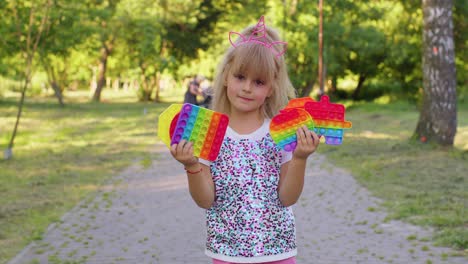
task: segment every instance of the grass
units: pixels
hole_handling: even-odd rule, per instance
[[[59,220],[62,215],[97,190],[101,184],[136,160],[143,167],[148,167],[156,157],[150,152],[151,146],[156,143],[157,117],[170,103],[135,103],[133,93],[116,94],[104,91],[102,104],[88,103],[89,93],[81,92],[67,93],[67,106],[61,109],[53,98],[41,98],[27,99],[14,149],[14,159],[7,161],[0,160],[0,263],[5,263],[31,241],[41,238],[48,225]],[[468,109],[459,109],[459,126],[454,149],[445,149],[408,141],[417,123],[418,113],[415,107],[404,103],[395,103],[386,105],[376,104],[350,105],[347,112],[347,120],[353,121],[353,128],[345,133],[345,143],[338,147],[323,145],[318,150],[327,155],[331,161],[350,170],[361,184],[367,187],[374,195],[383,199],[389,213],[389,218],[402,220],[436,229],[435,243],[466,251],[468,242],[467,219],[468,161]],[[5,150],[15,120],[17,98],[6,95],[6,99],[0,99],[0,149]],[[168,100],[183,98],[180,94],[175,97],[163,97]]]
[[[466,255],[468,246],[468,136],[468,108],[462,106],[458,113],[458,129],[454,148],[443,148],[409,140],[415,129],[419,114],[415,106],[400,102],[386,105],[379,104],[351,105],[347,110],[346,119],[352,121],[353,128],[345,132],[344,144],[338,147],[323,145],[319,148],[319,152],[326,154],[332,162],[339,166],[349,169],[360,183],[371,191],[374,195],[383,199],[383,204],[388,210],[390,219],[398,219],[422,226],[431,227],[436,231],[433,239],[436,244],[450,247],[460,250],[460,253]]]
[[[120,98],[105,94],[105,101],[112,99],[113,103],[94,103],[84,102],[82,94],[77,97],[69,94],[69,102],[65,108],[58,107],[55,100],[46,98],[27,99],[13,151],[14,159],[7,161],[0,159],[0,263],[5,263],[31,241],[40,239],[49,224],[59,221],[61,216],[91,193],[98,190],[101,184],[133,162],[138,160],[147,168],[155,157],[149,152],[152,145],[156,143],[157,117],[161,111],[167,107],[169,103],[140,103],[130,102],[134,97],[128,94]],[[0,150],[5,150],[9,141],[15,120],[17,108],[17,98],[7,98],[0,101]]]

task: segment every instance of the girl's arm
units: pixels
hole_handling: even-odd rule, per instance
[[[215,188],[209,166],[199,163],[197,158],[193,156],[193,143],[183,140],[178,143],[171,146],[171,153],[174,158],[184,165],[187,174],[190,193],[193,199],[199,207],[206,209],[210,208],[214,202],[215,194]]]
[[[214,185],[210,171],[210,167],[200,163],[198,163],[193,165],[185,167],[187,171],[189,190],[193,200],[195,201],[198,206],[205,209],[209,209],[212,205],[214,201],[215,194],[215,190]]]
[[[315,133],[309,130],[305,126],[298,129],[297,134],[297,139],[298,143],[296,149],[294,150],[292,160],[282,165],[280,175],[280,179],[278,187],[278,193],[281,203],[285,206],[290,206],[296,203],[300,196],[303,188],[304,182],[305,170],[307,162],[307,158],[315,151],[319,143],[319,138]]]

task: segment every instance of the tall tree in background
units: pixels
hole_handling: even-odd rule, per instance
[[[48,83],[54,92],[54,94],[58,101],[60,106],[64,106],[63,93],[66,88],[69,84],[69,70],[70,72],[69,61],[70,55],[73,49],[87,38],[91,32],[79,22],[84,8],[81,0],[55,0],[54,5],[49,15],[50,19],[46,29],[43,34],[43,39],[38,49],[39,58],[43,69],[47,76]]]
[[[100,45],[100,52],[97,81],[97,85],[92,98],[93,101],[99,102],[101,98],[101,93],[106,83],[107,62],[109,57],[113,51],[117,33],[119,29],[119,23],[114,18],[117,6],[120,0],[109,0],[105,1],[97,0],[91,0],[89,4],[90,16],[89,22],[93,24],[96,31]]]
[[[453,6],[452,0],[423,0],[422,3],[424,23],[423,36],[423,101],[419,119],[414,136],[422,141],[430,141],[442,145],[453,145],[457,125],[456,82],[455,54],[453,36],[452,8]]]
[[[14,129],[7,148],[5,151],[5,159],[10,159],[13,155],[13,151],[14,141],[17,133],[20,120],[26,95],[26,91],[30,85],[33,71],[33,60],[45,28],[49,21],[49,12],[52,7],[52,0],[48,0],[46,1],[36,2],[32,4],[21,2],[10,3],[7,7],[9,11],[11,11],[13,23],[8,24],[11,30],[9,33],[17,38],[16,42],[11,43],[19,49],[17,51],[24,60],[23,68],[21,73],[22,77],[21,94],[20,100],[18,104],[18,110]],[[7,36],[6,39],[15,39]]]

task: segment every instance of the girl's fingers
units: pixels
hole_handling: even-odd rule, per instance
[[[193,153],[193,143],[191,142],[187,142],[187,143],[184,148],[184,154],[190,155],[189,154]]]
[[[170,151],[173,156],[176,156],[177,152],[176,150],[177,148],[177,144],[172,144],[174,145],[171,145]]]
[[[193,143],[185,140],[183,140],[178,143],[170,146],[170,151],[173,157],[178,161],[186,166],[188,165],[186,164],[193,164],[194,162],[198,162],[198,159],[194,156],[193,151]]]
[[[176,154],[181,155],[185,155],[183,156],[190,155],[193,153],[193,143],[186,140],[181,140],[177,145],[176,150]]]
[[[183,153],[184,148],[187,142],[186,140],[181,140],[178,144],[177,148],[177,152],[179,153]]]
[[[171,145],[170,151],[174,156],[177,155],[186,154],[191,146],[192,144],[192,143],[185,140],[181,140],[179,143]]]
[[[299,132],[301,136],[301,139],[306,139],[306,134],[307,128],[303,126],[302,126],[299,128]]]
[[[302,129],[300,127],[296,132],[297,140],[298,144],[302,144],[304,142],[304,138]]]
[[[300,144],[306,146],[316,146],[319,144],[320,140],[319,136],[313,131],[309,130],[306,126],[301,126],[297,131],[297,138],[298,144]]]
[[[320,137],[314,132],[311,132],[311,135],[313,140],[313,144],[316,146],[318,145],[320,141]]]
[[[303,127],[303,130],[305,139],[305,143],[308,145],[312,144],[312,139],[311,132],[307,127]]]
[[[305,126],[301,126],[298,130],[297,133],[298,141],[300,141],[303,145],[310,144],[311,133],[309,129]]]
[[[177,144],[172,144],[170,147],[171,152],[176,150],[177,146]]]

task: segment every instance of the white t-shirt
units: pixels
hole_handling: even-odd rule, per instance
[[[216,197],[212,207],[206,211],[207,233],[206,254],[213,258],[229,262],[244,263],[257,263],[287,259],[297,255],[294,217],[291,207],[284,207],[280,202],[277,189],[280,177],[281,165],[291,160],[292,152],[286,152],[275,145],[269,133],[269,127],[271,120],[266,119],[262,126],[251,134],[243,135],[237,133],[228,126],[217,160],[210,162],[202,159],[200,162],[210,167],[211,172],[215,186]]]

